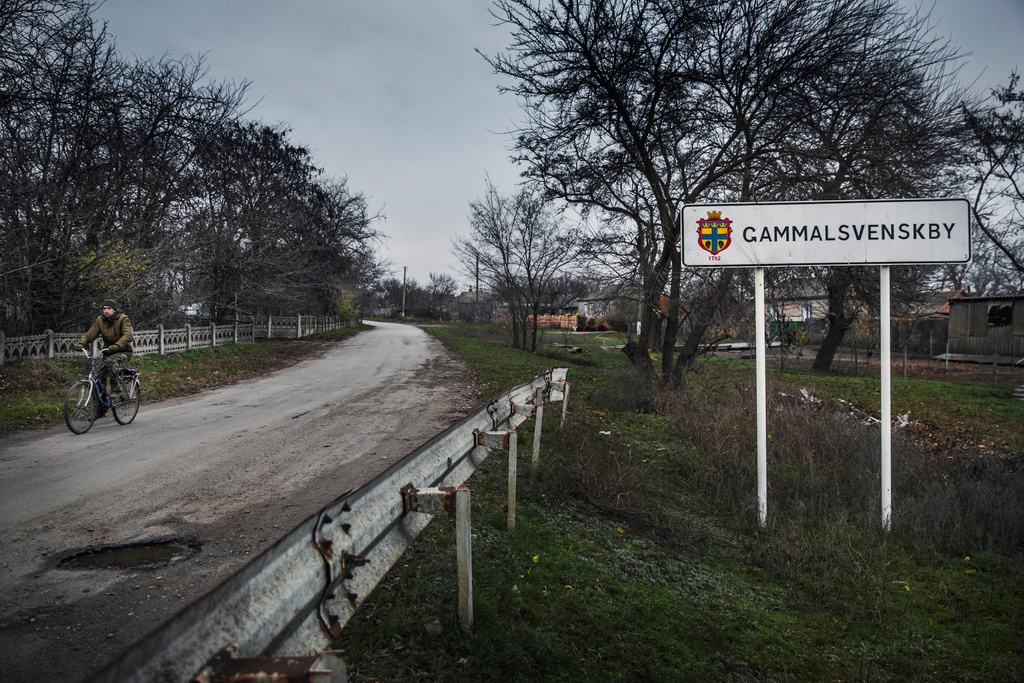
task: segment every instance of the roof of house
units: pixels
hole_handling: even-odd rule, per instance
[[[919,295],[907,305],[907,314],[913,317],[944,316],[949,315],[949,305],[951,300],[961,298],[963,294],[962,290],[945,290],[947,291],[926,292]]]
[[[997,296],[962,296],[957,299],[957,303],[965,303],[991,301],[1014,301],[1024,299],[1024,293],[1007,295]]]

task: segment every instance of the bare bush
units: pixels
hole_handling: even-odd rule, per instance
[[[612,436],[596,436],[578,424],[570,424],[553,438],[551,446],[554,452],[561,454],[557,460],[551,461],[541,469],[545,487],[565,495],[583,499],[599,509],[644,523],[655,523],[660,516],[650,480],[651,465],[628,444]]]
[[[652,375],[637,368],[626,371],[617,376],[609,387],[601,391],[595,399],[595,405],[615,411],[644,412],[650,412],[663,402],[662,396],[668,392],[656,385]]]
[[[781,517],[821,529],[822,524],[871,531],[880,528],[880,443],[878,425],[869,426],[851,417],[839,403],[825,397],[820,405],[795,404],[775,398],[769,402],[768,480],[770,517]],[[939,551],[963,548],[1010,549],[1024,546],[1024,511],[1018,503],[1024,496],[1024,474],[993,459],[938,458],[919,447],[911,437],[896,433],[893,448],[894,534],[916,543],[926,543]],[[674,435],[692,445],[680,467],[694,493],[752,515],[756,505],[756,409],[752,391],[743,387],[726,392],[699,392],[671,406]]]

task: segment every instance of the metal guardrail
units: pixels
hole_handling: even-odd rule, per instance
[[[242,680],[243,673],[231,674],[227,665],[235,661],[234,670],[280,670],[289,667],[302,669],[298,677],[274,679],[345,681],[344,658],[324,650],[395,562],[432,519],[432,515],[408,511],[407,497],[410,490],[461,486],[492,450],[478,434],[512,430],[530,414],[515,407],[561,400],[564,414],[568,388],[566,367],[553,369],[502,393],[398,461],[367,484],[347,492],[317,512],[197,600],[173,616],[86,679],[94,682],[193,681],[210,682]],[[535,460],[539,442],[539,429],[535,431]]]

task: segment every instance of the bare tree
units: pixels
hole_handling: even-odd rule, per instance
[[[428,282],[425,289],[430,312],[430,317],[442,320],[450,318],[451,312],[450,308],[458,288],[456,280],[450,275],[444,273],[438,274],[430,273]]]
[[[236,114],[246,86],[202,84],[206,74],[201,61],[145,61],[131,65],[120,59],[104,29],[92,23],[89,4],[72,0],[53,2],[28,0],[0,4],[0,45],[4,46],[0,68],[3,95],[0,99],[0,190],[3,194],[0,228],[4,252],[0,274],[0,289],[10,294],[3,312],[6,328],[24,330],[77,327],[101,298],[112,293],[133,306],[166,299],[166,287],[173,278],[168,271],[168,236],[173,234],[174,214],[188,198],[192,178],[188,171],[196,127]]]
[[[988,101],[974,108],[964,106],[964,113],[971,137],[973,152],[970,160],[972,192],[971,209],[975,224],[981,232],[981,239],[975,240],[975,290],[979,293],[1007,293],[1024,290],[1024,93],[1018,89],[1019,76],[1015,73],[1010,76],[1008,85],[994,88]]]
[[[558,294],[557,286],[577,259],[579,252],[579,233],[562,226],[541,197],[525,188],[513,196],[504,196],[488,181],[484,197],[471,203],[471,235],[456,238],[453,242],[452,252],[465,263],[479,263],[481,274],[488,286],[508,308],[514,348],[536,351],[538,340],[538,317],[543,306],[550,306]]]
[[[650,368],[647,350],[663,292],[670,298],[662,350],[662,378],[678,384],[715,317],[704,303],[727,300],[734,287],[735,271],[684,273],[678,249],[678,207],[700,200],[762,200],[760,178],[784,145],[795,137],[804,103],[816,84],[838,68],[854,69],[859,55],[875,47],[871,38],[884,35],[899,7],[891,0],[723,0],[699,3],[617,0],[578,2],[570,0],[497,0],[493,14],[512,29],[512,42],[506,53],[487,58],[495,71],[514,80],[506,89],[521,97],[527,120],[516,133],[517,155],[552,196],[624,218],[618,225],[633,226],[635,235],[622,240],[637,255],[645,302],[636,363]],[[677,357],[675,351],[682,309],[698,312],[689,319],[687,339]],[[685,286],[701,294],[699,305],[681,300]]]
[[[378,271],[372,249],[379,237],[365,197],[349,189],[344,179],[324,178],[306,149],[287,140],[287,131],[243,121],[246,83],[210,82],[202,58],[123,60],[103,26],[95,25],[90,15],[92,4],[81,0],[0,0],[0,321],[8,333],[77,328],[103,298],[114,294],[141,324],[175,316],[182,304],[203,303],[218,320],[244,310],[300,307],[307,312],[332,312],[351,307],[356,291]]]

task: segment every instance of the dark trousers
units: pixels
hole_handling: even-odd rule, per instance
[[[97,375],[103,386],[109,386],[111,390],[117,388],[117,383],[113,379],[126,361],[130,358],[126,352],[118,352],[105,357],[101,362]]]

